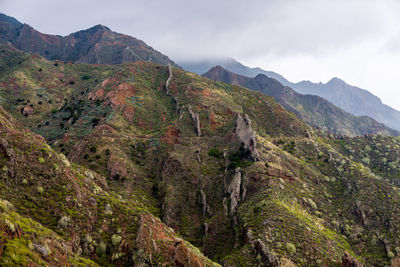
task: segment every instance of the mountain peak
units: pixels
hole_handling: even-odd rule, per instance
[[[20,26],[23,24],[20,22],[16,19],[5,14],[1,13],[0,14],[0,21],[8,23],[14,26]]]
[[[326,84],[345,84],[345,81],[341,80],[340,78],[334,77]]]
[[[226,70],[226,69],[219,65],[218,65],[216,66],[215,66],[210,69],[208,69],[210,70],[205,73],[207,74],[221,74],[228,73],[230,72]]]
[[[111,29],[101,24],[98,24],[88,29],[90,31],[96,31],[100,30],[105,31],[111,31]]]

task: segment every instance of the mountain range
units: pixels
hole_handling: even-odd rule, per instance
[[[32,53],[37,53],[48,59],[54,60],[59,59],[59,60],[94,64],[99,64],[103,63],[112,64],[120,64],[126,62],[133,62],[138,60],[149,61],[165,65],[169,63],[176,66],[176,64],[167,57],[144,43],[144,42],[133,37],[111,31],[109,28],[102,25],[97,25],[89,29],[76,32],[64,37],[56,35],[43,34],[37,31],[27,24],[22,23],[13,18],[0,13],[0,42],[8,42],[18,49]]]
[[[242,86],[272,96],[281,105],[287,110],[292,112],[304,121],[316,127],[336,134],[352,136],[367,134],[377,134],[398,136],[399,132],[388,127],[366,116],[358,117],[344,111],[323,98],[315,95],[302,95],[287,86],[283,86],[280,82],[274,79],[270,78],[263,74],[259,74],[253,78],[247,77],[230,72],[219,66],[211,69],[202,76],[212,79],[223,82]]]
[[[82,51],[87,41],[74,48],[80,56],[73,60],[63,60],[65,54],[56,49],[54,55],[16,48],[10,40],[11,32],[1,30],[0,36],[4,41],[0,48],[0,266],[268,266],[275,267],[312,266],[399,266],[400,262],[400,137],[390,136],[395,133],[370,119],[360,118],[359,125],[352,124],[356,119],[321,97],[302,95],[263,74],[252,78],[231,73],[220,67],[214,68],[204,77],[177,67],[171,61],[155,62],[146,58],[131,58],[123,64],[99,64],[90,64],[84,60],[93,50]],[[314,123],[368,133],[371,129],[383,134],[339,135],[314,127]],[[120,39],[122,50],[112,50],[113,57],[102,57],[106,61],[121,55],[127,38]],[[13,17],[1,16],[2,25],[19,24]],[[97,31],[87,31],[89,48]],[[48,43],[31,37],[32,47]]]
[[[290,87],[299,93],[304,94],[316,95],[324,98],[345,111],[356,116],[368,116],[387,126],[400,131],[400,112],[383,103],[379,98],[368,91],[348,84],[339,78],[333,78],[326,83],[315,83],[308,81],[303,81],[295,83],[289,81],[281,75],[272,71],[267,71],[260,68],[254,68],[248,67],[231,58],[218,58],[211,60],[195,60],[179,63],[185,70],[194,72],[201,75],[205,73],[215,66],[221,66],[227,70],[237,74],[252,78],[256,77],[259,74],[263,74],[280,82],[282,85]]]

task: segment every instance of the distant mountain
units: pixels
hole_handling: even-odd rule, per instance
[[[0,42],[9,42],[18,49],[27,52],[40,54],[48,59],[57,59],[65,61],[69,61],[96,64],[104,63],[111,64],[118,64],[127,62],[142,61],[149,61],[165,65],[169,63],[176,66],[177,65],[166,56],[152,48],[142,41],[130,36],[114,32],[102,25],[97,25],[89,29],[76,32],[64,37],[56,35],[50,35],[39,32],[27,24],[24,24],[13,18],[0,13]]]
[[[185,61],[177,62],[181,67],[187,71],[193,72],[202,75],[215,66],[220,66],[229,71],[240,75],[253,78],[259,74],[263,74],[269,77],[277,80],[284,84],[289,83],[283,76],[279,74],[272,71],[267,71],[257,67],[253,68],[246,66],[236,60],[232,58],[226,57],[221,58],[209,59],[199,60]]]
[[[325,99],[318,96],[310,95],[303,95],[298,93],[289,87],[283,85],[275,79],[270,78],[263,74],[260,74],[253,78],[247,77],[230,72],[219,66],[210,69],[204,76],[211,79],[245,87],[272,96],[281,105],[286,109],[294,113],[303,120],[312,125],[332,132],[337,134],[352,135],[376,134],[395,135],[399,135],[399,133],[368,117],[364,116],[359,117],[352,115],[337,107]]]
[[[308,81],[302,81],[298,83],[293,83],[287,80],[281,75],[271,71],[267,71],[260,68],[254,68],[248,67],[231,58],[222,58],[213,60],[203,60],[187,62],[178,62],[185,70],[194,72],[200,74],[204,73],[211,68],[215,66],[221,66],[227,70],[247,77],[255,77],[259,74],[263,74],[269,77],[277,80],[284,85],[292,88],[302,94],[307,94],[316,95],[325,98],[335,105],[352,114],[358,116],[368,116],[390,127],[400,131],[400,111],[394,109],[387,105],[383,104],[379,98],[368,91],[354,86],[349,85],[345,82],[335,77],[325,84],[323,83],[315,83]]]
[[[367,115],[386,125],[395,129],[400,130],[400,112],[383,103],[379,98],[368,91],[348,84],[342,80],[337,78],[333,78],[328,83],[313,83],[309,81],[304,81],[294,84],[289,82],[281,81],[284,84],[290,86],[300,93],[318,95],[330,101],[339,107],[355,115]]]

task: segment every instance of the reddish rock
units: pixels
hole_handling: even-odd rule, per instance
[[[32,114],[34,110],[33,107],[29,106],[25,106],[22,111],[22,113],[24,116],[28,116]]]

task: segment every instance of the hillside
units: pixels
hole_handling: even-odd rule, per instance
[[[154,198],[141,192],[130,192],[129,198],[123,197],[109,187],[107,179],[92,170],[68,161],[64,155],[56,152],[45,143],[43,137],[35,134],[23,127],[0,107],[0,266],[108,266],[155,265],[202,266],[219,266],[201,254],[199,250],[177,236],[173,229],[168,227],[152,214],[159,214]]]
[[[336,134],[352,136],[371,134],[394,135],[400,135],[397,131],[391,129],[383,125],[368,117],[357,117],[350,114],[335,106],[323,98],[312,95],[303,95],[298,93],[289,87],[283,85],[279,82],[264,75],[260,74],[253,78],[242,76],[228,71],[219,66],[211,69],[202,76],[215,80],[242,86],[272,96],[281,105],[287,110],[292,112],[304,121],[316,127],[332,132]]]
[[[368,116],[385,125],[396,130],[400,130],[400,112],[383,103],[379,98],[368,91],[348,84],[342,80],[335,78],[326,83],[315,83],[308,81],[303,81],[296,83],[291,82],[276,72],[264,70],[260,68],[252,68],[244,65],[232,58],[222,58],[211,60],[193,60],[179,63],[184,69],[202,75],[215,66],[220,66],[233,73],[248,77],[253,78],[260,74],[266,75],[267,77],[275,79],[285,86],[290,87],[300,94],[307,94],[319,96],[329,101],[334,105],[355,116]]]
[[[8,235],[0,237],[0,260],[12,261],[18,255],[31,251],[38,259],[49,264],[66,257],[57,252],[57,242],[66,242],[79,261],[90,260],[99,265],[144,265],[209,266],[217,262],[224,266],[355,266],[356,262],[374,266],[396,264],[400,252],[399,193],[398,180],[400,149],[400,139],[393,137],[371,136],[353,138],[336,136],[312,128],[277,104],[272,97],[242,87],[214,81],[176,68],[170,68],[149,62],[137,62],[121,65],[100,65],[74,64],[48,60],[38,55],[25,54],[9,46],[2,46],[0,65],[8,64],[0,73],[0,103],[15,119],[1,109],[0,188],[2,199],[6,199],[18,213],[16,222],[23,236],[15,238],[5,220],[0,222],[0,232],[4,228]],[[50,231],[41,239],[32,234],[17,221],[29,218]],[[35,244],[48,245],[52,256],[38,255]],[[0,215],[10,221],[10,207]]]
[[[168,57],[155,50],[142,41],[130,36],[114,32],[102,25],[97,25],[89,29],[76,32],[64,37],[56,35],[43,34],[37,31],[27,24],[23,24],[13,18],[0,13],[0,42],[4,43],[8,42],[18,49],[30,53],[37,53],[48,59],[86,63],[93,64],[119,64],[127,62],[142,61],[149,61],[165,65],[169,64],[176,65]]]

